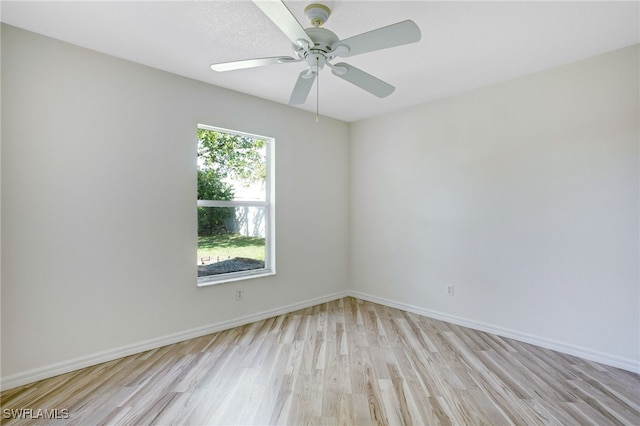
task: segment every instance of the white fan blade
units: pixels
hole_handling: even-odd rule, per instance
[[[271,19],[278,28],[296,45],[302,46],[305,44],[313,46],[313,43],[302,26],[281,0],[254,0],[255,5],[260,8],[265,15]]]
[[[212,70],[220,72],[251,68],[284,63],[297,62],[301,60],[290,57],[268,57],[266,58],[260,58],[244,60],[213,64],[211,66]]]
[[[339,51],[338,55],[342,57],[349,57],[373,51],[394,47],[419,41],[421,38],[421,32],[417,25],[411,19],[401,22],[377,29],[336,42],[332,47],[333,51],[340,46],[345,46],[350,50],[346,53]]]
[[[292,93],[289,101],[289,105],[299,105],[305,102],[312,87],[316,78],[316,74],[314,73],[309,77],[307,79],[308,69],[300,73],[295,86]]]
[[[380,98],[390,95],[395,89],[395,87],[351,65],[344,63],[338,63],[333,66],[338,69],[341,67],[346,69],[345,73],[336,72],[333,68],[332,73],[338,77],[343,79]]]

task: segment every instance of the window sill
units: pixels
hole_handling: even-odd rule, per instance
[[[197,287],[207,287],[213,285],[221,284],[238,281],[256,278],[261,278],[275,275],[275,271],[267,269],[261,269],[259,270],[247,271],[206,276],[202,277],[198,277],[197,283]]]

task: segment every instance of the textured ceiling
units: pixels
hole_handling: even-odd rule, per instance
[[[387,98],[379,99],[334,76],[325,68],[319,78],[320,113],[348,122],[378,115],[575,61],[640,42],[640,2],[539,2],[323,1],[333,12],[325,26],[343,39],[367,31],[407,19],[415,21],[421,29],[423,40],[414,44],[342,59],[396,86],[396,91]],[[291,55],[291,43],[251,1],[205,1],[65,2],[1,1],[0,19],[6,23],[78,45],[184,76],[286,104],[299,72],[305,67],[302,63],[275,65],[261,68],[219,73],[209,70],[210,63],[269,56]],[[307,27],[302,9],[310,2],[284,1],[298,20]],[[311,111],[316,109],[315,86],[306,103],[298,107]]]

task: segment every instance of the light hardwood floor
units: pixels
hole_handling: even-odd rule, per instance
[[[640,425],[640,376],[545,349],[352,298],[346,298],[117,360],[2,392],[2,409],[31,409],[34,416],[38,409],[68,410],[69,419],[56,421],[24,419],[4,420],[7,424],[39,424],[214,425],[218,424],[353,425],[389,424],[439,425],[464,425],[611,424]]]

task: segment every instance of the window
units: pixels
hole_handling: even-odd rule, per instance
[[[275,273],[273,187],[272,183],[273,139],[265,137],[199,125],[197,132],[198,145],[197,178],[197,214],[198,230],[197,253],[198,285],[200,286],[271,274]]]

